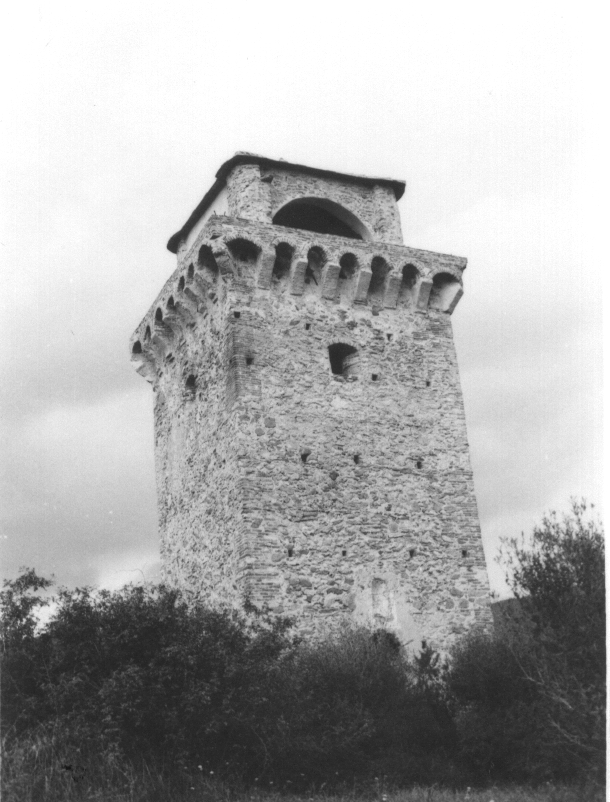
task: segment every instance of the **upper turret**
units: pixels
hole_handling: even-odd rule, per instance
[[[366,241],[402,244],[403,240],[397,203],[404,193],[405,182],[379,178],[362,177],[314,168],[246,153],[237,153],[224,163],[217,172],[215,181],[182,228],[171,237],[167,247],[172,253],[177,253],[181,246],[189,248],[208,219],[215,214]]]

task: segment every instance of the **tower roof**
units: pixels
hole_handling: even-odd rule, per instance
[[[403,196],[406,185],[404,181],[375,177],[362,176],[318,168],[286,161],[273,159],[245,152],[237,152],[228,160],[223,163],[216,174],[216,179],[180,230],[171,236],[166,247],[173,253],[177,253],[180,241],[185,238],[193,227],[216,197],[225,184],[227,176],[234,167],[241,164],[256,164],[262,167],[273,168],[287,168],[322,178],[339,179],[346,182],[368,186],[383,185],[391,188],[397,201]]]

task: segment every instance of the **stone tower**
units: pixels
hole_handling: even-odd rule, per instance
[[[450,318],[460,298],[466,259],[404,247],[397,202],[406,188],[402,181],[352,176],[239,152],[220,167],[213,185],[167,248],[177,254],[177,266],[132,338],[131,350],[136,369],[152,384],[155,396],[155,451],[162,561],[165,581],[217,603],[239,604],[245,599],[295,617],[305,634],[348,617],[394,630],[405,643],[445,648],[471,625],[490,625],[489,590],[470,464],[463,404]]]

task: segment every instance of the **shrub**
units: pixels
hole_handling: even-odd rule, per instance
[[[470,637],[457,648],[448,680],[456,702],[456,723],[460,736],[461,758],[481,776],[515,780],[541,780],[592,775],[603,776],[605,768],[605,625],[604,542],[601,524],[589,516],[586,502],[573,503],[571,514],[562,518],[551,512],[533,532],[531,543],[509,541],[504,555],[517,601],[509,610],[495,636]]]
[[[300,644],[290,633],[290,622],[251,612],[247,615],[186,604],[177,592],[163,587],[128,587],[116,592],[81,589],[58,592],[55,611],[44,627],[36,627],[36,608],[45,602],[36,592],[49,584],[31,572],[6,585],[3,596],[4,735],[15,756],[35,747],[39,755],[56,753],[58,764],[93,776],[101,754],[108,765],[154,766],[157,771],[170,773],[200,766],[202,772],[246,782],[263,781],[299,786],[343,783],[386,773],[400,781],[431,781],[450,776],[456,738],[442,690],[439,667],[431,652],[415,663],[408,662],[391,633],[354,629],[316,643]]]

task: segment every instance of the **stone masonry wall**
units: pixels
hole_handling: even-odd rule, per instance
[[[449,314],[459,299],[464,259],[412,249],[390,242],[363,242],[277,227],[260,220],[212,217],[189,250],[180,250],[178,266],[133,337],[132,352],[137,369],[152,383],[155,393],[155,440],[162,556],[166,580],[214,602],[238,603],[244,598],[296,617],[304,634],[340,622],[347,617],[392,629],[407,643],[445,648],[471,625],[490,626],[489,591],[469,459],[465,420]],[[332,372],[328,348],[336,343],[354,349],[341,374]]]
[[[256,163],[236,166],[227,179],[230,212],[233,216],[250,220],[271,223],[276,212],[290,201],[301,198],[325,198],[352,212],[367,227],[371,240],[402,244],[402,236],[400,218],[393,191],[390,187],[379,185],[372,187],[355,183],[347,183],[338,179],[320,178],[296,170],[272,168],[261,169]]]

